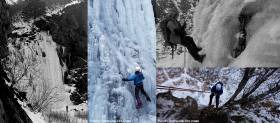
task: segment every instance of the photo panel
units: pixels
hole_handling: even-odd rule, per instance
[[[280,8],[278,7],[280,4],[279,0],[271,0],[267,1],[263,0],[255,0],[251,1],[245,0],[225,0],[227,1],[211,0],[154,0],[154,10],[156,19],[157,41],[157,67],[186,67],[190,68],[197,67],[280,67],[280,62],[279,33],[280,29],[279,18]]]
[[[0,51],[1,61],[0,88],[1,92],[0,97],[0,108],[1,112],[0,121],[2,123],[88,123],[87,88],[87,11],[87,0],[1,0],[0,5],[0,34],[1,46]]]
[[[89,123],[96,123],[114,122],[124,123],[156,123],[156,57],[155,47],[156,43],[155,22],[153,12],[153,7],[150,0],[122,0],[90,0],[88,8],[89,44],[88,48],[89,58],[89,89]]]
[[[157,122],[160,123],[172,122],[195,123],[207,123],[214,122],[212,123],[245,122],[279,122],[280,90],[280,68],[205,68],[195,69],[177,68],[173,68],[157,68]]]
[[[280,22],[280,0],[274,0],[117,0],[1,0],[0,7],[0,123],[177,123],[226,123],[230,122],[243,123],[280,123],[280,67]]]

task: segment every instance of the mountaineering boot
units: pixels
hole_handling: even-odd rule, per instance
[[[191,36],[181,35],[182,39],[181,37],[182,41],[181,44],[187,48],[191,56],[197,61],[201,63],[202,63],[205,56],[206,55],[200,55],[199,52],[200,50],[201,52],[202,48],[197,46],[194,42],[193,38]]]
[[[198,55],[200,56],[196,59],[195,60],[199,61],[201,64],[203,62],[204,58],[206,55]]]
[[[139,97],[138,99],[137,97],[136,102],[137,102],[136,107],[138,109],[142,107],[142,103]]]

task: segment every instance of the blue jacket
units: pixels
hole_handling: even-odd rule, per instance
[[[216,93],[220,95],[223,93],[223,83],[219,82],[217,82],[211,89],[212,94],[213,93]],[[221,84],[221,90],[216,90],[216,86],[218,83]]]
[[[134,85],[137,86],[143,85],[144,75],[140,72],[135,72],[135,73],[131,75],[126,79],[123,80],[126,81],[134,81]]]

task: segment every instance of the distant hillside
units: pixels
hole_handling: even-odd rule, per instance
[[[29,0],[6,0],[9,4],[10,2],[9,8],[9,12],[11,16],[13,16],[17,14],[19,12],[21,12],[24,7],[26,7],[27,4]],[[47,7],[57,6],[61,6],[71,2],[72,1],[74,0],[40,0],[46,3],[46,7],[49,8]]]
[[[87,6],[86,2],[82,2],[82,3],[70,6],[64,9],[62,15],[55,15],[47,19],[50,21],[56,24],[58,27],[55,29],[50,30],[55,42],[56,42],[65,46],[71,47],[71,53],[77,56],[81,57],[85,59],[87,58],[87,9],[85,9]],[[70,34],[71,36],[68,35]]]

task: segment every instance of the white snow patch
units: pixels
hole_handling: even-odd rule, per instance
[[[65,5],[59,5],[61,6],[58,5],[54,7],[54,6],[51,8],[47,8],[46,12],[46,16],[51,16],[57,14],[59,15],[63,13],[63,9],[70,6],[81,3],[83,0],[72,0],[71,2]]]
[[[8,3],[6,4],[12,5],[16,4],[18,1],[19,0],[4,0]]]
[[[28,109],[24,107],[22,107],[23,109],[27,114],[32,121],[34,123],[47,123],[44,119],[41,113],[34,113],[32,112]]]

